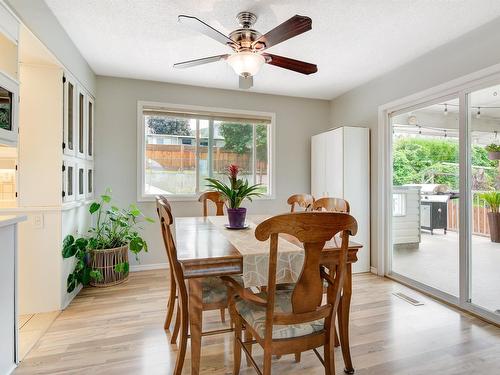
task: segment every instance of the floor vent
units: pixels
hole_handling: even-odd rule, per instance
[[[403,293],[399,292],[393,294],[398,297],[415,306],[425,305],[424,304],[424,303],[413,298]]]

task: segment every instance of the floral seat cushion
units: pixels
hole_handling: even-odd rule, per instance
[[[254,328],[262,339],[265,334],[265,324],[266,308],[241,299],[236,299],[236,309],[243,319]],[[283,339],[302,336],[318,332],[324,329],[324,319],[317,320],[305,323],[292,325],[273,325],[273,339]],[[292,313],[292,307],[291,300],[292,290],[277,290],[275,297],[275,312],[288,313]],[[256,294],[267,300],[267,292],[263,292]]]
[[[218,277],[207,277],[202,279],[202,300],[204,304],[222,303],[225,302],[227,303],[227,297],[228,291],[225,283]],[[235,280],[243,286],[243,281],[241,276],[230,276]]]

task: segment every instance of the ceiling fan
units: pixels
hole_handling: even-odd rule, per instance
[[[260,33],[252,28],[257,19],[256,15],[247,11],[238,13],[236,18],[242,27],[233,31],[227,36],[194,16],[178,15],[179,22],[217,41],[230,47],[235,53],[226,54],[191,60],[174,64],[174,68],[186,68],[224,60],[230,65],[239,76],[239,88],[248,89],[253,86],[253,76],[257,74],[261,67],[265,63],[307,75],[317,72],[317,65],[268,53],[263,51],[284,41],[308,31],[312,29],[312,21],[309,17],[296,15],[284,22],[265,34]]]

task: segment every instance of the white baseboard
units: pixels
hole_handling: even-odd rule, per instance
[[[167,269],[168,267],[168,263],[157,263],[155,264],[142,264],[134,265],[130,266],[130,272],[144,271],[149,270],[163,269]]]
[[[376,267],[371,266],[370,268],[370,272],[376,275],[378,275],[378,272]]]

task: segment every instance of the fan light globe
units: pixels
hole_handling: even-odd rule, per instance
[[[261,67],[265,62],[265,58],[260,54],[252,52],[239,52],[234,54],[233,54],[226,59],[228,63],[238,75],[245,77],[253,76],[257,74]]]

